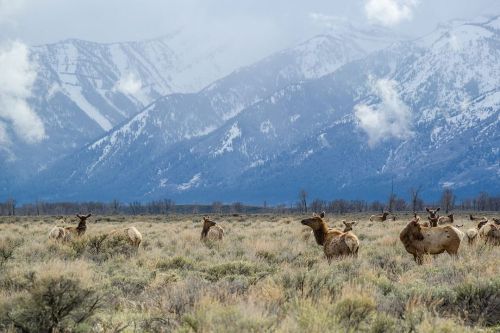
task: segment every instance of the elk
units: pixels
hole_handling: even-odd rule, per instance
[[[389,214],[389,212],[384,212],[380,215],[371,215],[369,219],[369,220],[373,222],[373,221],[377,221],[382,222],[386,221]]]
[[[468,239],[468,243],[471,244],[473,244],[479,233],[479,232],[482,228],[488,221],[489,220],[481,220],[478,224],[476,228],[472,228],[467,230],[466,233],[465,233]]]
[[[335,229],[329,229],[323,219],[326,214],[323,212],[319,215],[313,214],[312,218],[302,219],[301,224],[308,226],[313,230],[314,236],[317,244],[322,246],[329,264],[334,257],[357,256],[359,248],[359,240],[352,232],[345,232]]]
[[[451,255],[456,255],[458,251],[461,241],[460,233],[459,230],[452,226],[443,226],[427,228],[420,225],[417,219],[412,219],[400,233],[400,239],[408,253],[412,254],[417,264],[421,265],[423,262],[423,258],[424,254],[439,254],[445,251]]]
[[[485,234],[485,241],[490,244],[495,245],[500,245],[500,227],[495,224],[490,224],[490,228],[489,229]]]
[[[210,220],[209,216],[204,216],[203,219],[203,226],[201,234],[201,240],[208,240],[215,241],[222,240],[224,235],[224,231],[222,227],[215,222]]]
[[[442,216],[438,218],[438,223],[439,225],[446,224],[453,224],[454,222],[454,214],[451,214],[447,216]]]
[[[437,227],[437,223],[439,218],[438,212],[440,209],[440,207],[436,208],[437,209],[427,208],[426,206],[426,210],[429,214],[428,219],[431,227]]]
[[[62,240],[66,241],[70,240],[74,236],[81,236],[85,234],[87,227],[86,223],[91,214],[83,215],[77,214],[76,216],[80,221],[76,227],[70,226],[72,227],[66,227],[54,226],[49,233],[49,238],[56,240]]]
[[[344,219],[343,221],[342,221],[345,227],[344,226],[343,232],[346,233],[344,232],[352,231],[352,227],[357,224],[357,221],[346,222]]]
[[[125,238],[129,243],[131,245],[137,249],[138,249],[142,241],[142,235],[138,230],[138,229],[132,226],[133,227],[129,227],[121,229],[114,230],[109,233],[107,237],[109,237],[124,236]]]
[[[469,217],[471,221],[479,221],[488,220],[485,216],[481,217],[477,217],[477,216],[475,217],[471,214],[469,214]]]

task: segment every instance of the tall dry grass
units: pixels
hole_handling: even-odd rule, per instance
[[[48,217],[0,218],[0,331],[13,332],[65,331],[90,332],[336,332],[498,332],[500,328],[500,248],[478,243],[472,246],[462,243],[458,260],[444,254],[426,258],[424,265],[418,267],[397,238],[409,215],[396,222],[369,222],[366,215],[328,217],[329,225],[340,227],[342,218],[359,220],[354,230],[361,242],[358,258],[347,258],[328,265],[322,250],[299,222],[302,216],[257,215],[253,216],[221,216],[213,218],[225,229],[225,241],[206,244],[200,242],[201,216],[99,217],[98,223],[89,222],[86,236],[68,243],[58,243],[48,240],[48,233],[56,218]],[[133,224],[141,231],[144,240],[137,253],[125,240],[102,238],[110,230]],[[465,223],[464,228],[473,226],[464,216],[456,223]]]

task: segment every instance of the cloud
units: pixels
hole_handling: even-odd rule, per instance
[[[139,92],[142,88],[142,83],[140,79],[136,77],[133,73],[128,73],[128,74],[120,78],[120,80],[116,83],[115,87],[115,91],[118,91],[127,94],[133,95]]]
[[[354,111],[359,123],[359,127],[365,131],[368,136],[368,144],[372,147],[380,142],[390,138],[406,139],[412,136],[411,125],[411,111],[407,105],[401,100],[397,92],[397,82],[393,80],[380,79],[372,84],[372,88],[380,100],[378,105],[359,104],[354,107]]]
[[[4,146],[9,144],[10,142],[7,132],[6,124],[4,122],[0,121],[0,146]]]
[[[36,68],[30,61],[28,47],[20,42],[10,42],[0,47],[0,119],[3,120],[3,135],[5,138],[7,134],[6,128],[11,127],[18,137],[27,143],[35,143],[43,140],[46,136],[43,122],[35,112],[31,109],[26,100],[31,94],[31,90],[36,77]]]
[[[339,26],[340,25],[345,25],[349,23],[349,21],[347,18],[343,17],[328,15],[320,13],[314,12],[312,12],[308,14],[309,19],[316,24],[328,28],[334,28]]]
[[[0,24],[7,23],[14,23],[13,19],[16,14],[21,10],[23,9],[25,5],[25,1],[23,0],[0,0]]]
[[[371,21],[387,26],[392,26],[398,24],[403,21],[412,19],[412,12],[418,4],[418,0],[366,0],[364,8],[366,17]]]

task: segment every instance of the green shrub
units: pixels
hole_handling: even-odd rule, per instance
[[[370,319],[370,315],[374,312],[375,308],[375,301],[370,297],[362,295],[351,294],[337,302],[335,306],[335,312],[339,322],[347,328],[352,328],[354,332],[357,332],[362,323],[366,322]]]
[[[75,279],[61,276],[57,277],[46,278],[36,281],[29,292],[17,297],[14,302],[0,312],[0,320],[6,326],[11,324],[18,329],[24,332],[49,332],[65,330],[72,330],[75,326],[88,320],[100,305],[101,297],[93,289],[82,287],[80,281]]]

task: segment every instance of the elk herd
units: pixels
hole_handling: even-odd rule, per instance
[[[439,216],[440,208],[425,208],[428,214],[427,221],[421,221],[420,217],[415,213],[413,219],[404,227],[399,236],[401,242],[408,253],[412,254],[417,264],[423,264],[424,255],[433,255],[445,252],[453,256],[457,256],[460,245],[467,236],[468,244],[473,244],[478,237],[488,244],[500,245],[500,220],[494,217],[492,223],[485,217],[480,218],[469,216],[471,220],[477,223],[477,227],[469,229],[465,233],[459,229],[464,225],[454,224],[454,214]],[[360,245],[359,239],[352,231],[352,226],[357,223],[342,221],[345,227],[343,231],[328,227],[324,220],[325,212],[318,215],[314,213],[311,218],[303,219],[301,223],[311,228],[317,244],[323,247],[324,253],[329,263],[334,257],[357,256]],[[388,220],[389,213],[385,211],[382,215],[371,215],[369,220],[383,222]],[[396,220],[394,214],[392,220]]]
[[[440,208],[425,208],[428,214],[427,221],[421,221],[420,217],[415,212],[412,219],[402,230],[399,235],[399,239],[408,253],[412,254],[417,264],[422,264],[424,255],[445,253],[456,257],[460,246],[466,237],[469,244],[473,244],[480,239],[485,243],[493,245],[500,245],[500,220],[494,217],[491,222],[485,217],[475,217],[469,214],[469,218],[476,226],[463,232],[459,229],[464,225],[453,224],[455,220],[453,214],[445,216],[439,216]],[[357,257],[360,244],[358,237],[354,234],[353,227],[358,223],[354,221],[348,222],[343,219],[344,230],[330,228],[325,221],[325,211],[320,214],[313,213],[312,217],[300,220],[301,224],[310,228],[317,244],[323,247],[324,254],[329,263],[335,258],[340,258],[348,256]],[[92,214],[83,215],[77,214],[76,216],[79,220],[77,226],[54,226],[49,233],[49,239],[56,241],[67,242],[84,235],[87,229],[87,220]],[[203,216],[200,241],[221,242],[224,237],[224,229],[207,216]],[[142,241],[142,236],[138,229],[132,226],[127,228],[117,229],[104,234],[105,238],[109,237],[122,236],[128,241],[130,245],[138,249]],[[368,220],[383,222],[388,220],[389,213],[386,212],[380,215],[372,215]],[[65,219],[59,218],[55,223],[65,223]],[[395,221],[397,217],[390,218]]]

